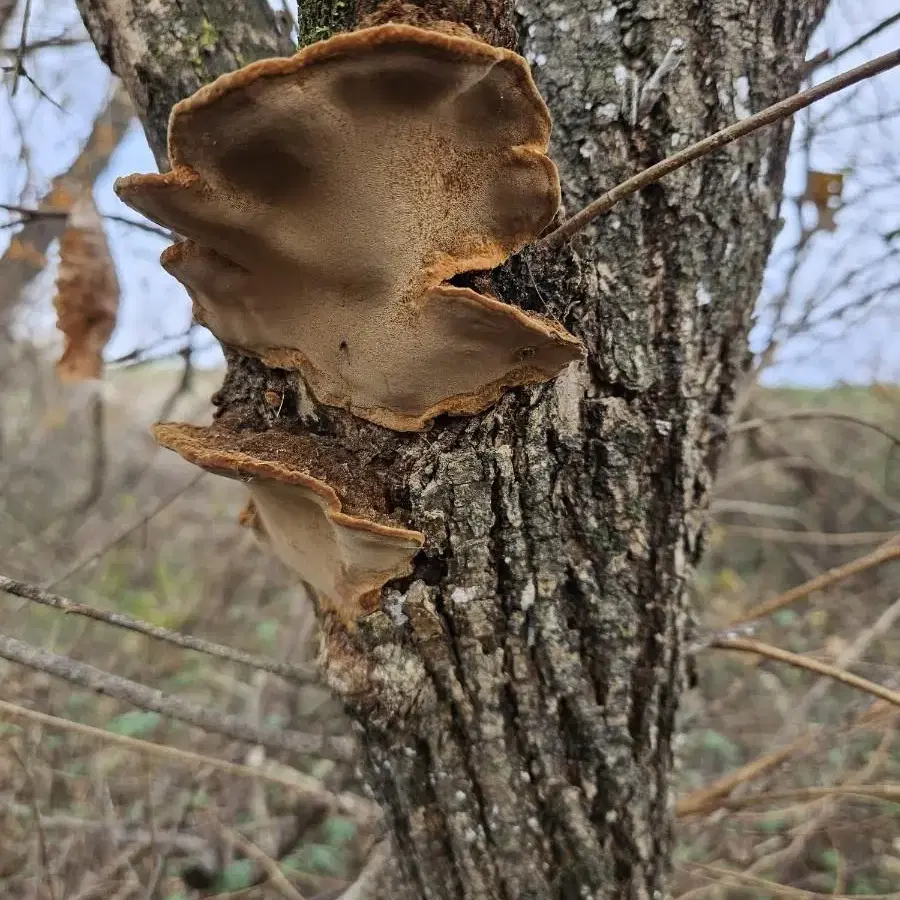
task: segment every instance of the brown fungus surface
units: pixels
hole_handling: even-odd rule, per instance
[[[581,344],[558,324],[447,281],[460,273],[493,268],[540,234],[558,210],[558,171],[547,155],[551,119],[522,57],[471,38],[405,25],[382,25],[336,36],[305,48],[292,58],[264,60],[218,79],[174,107],[169,128],[170,173],[129,176],[116,182],[117,193],[131,207],[189,239],[166,250],[163,265],[190,290],[197,318],[225,344],[258,356],[270,366],[300,370],[318,400],[397,430],[419,430],[440,413],[469,414],[484,410],[508,387],[549,380],[584,352]]]
[[[309,436],[285,432],[235,432],[217,426],[205,427],[163,422],[153,427],[154,438],[163,446],[211,472],[247,483],[252,499],[240,518],[292,569],[314,590],[321,609],[334,611],[348,629],[355,627],[356,617],[377,607],[380,588],[389,580],[409,574],[412,558],[424,543],[424,534],[396,525],[383,510],[385,499],[375,480],[334,449]]]

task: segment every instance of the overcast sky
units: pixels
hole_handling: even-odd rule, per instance
[[[846,171],[844,197],[852,202],[838,214],[838,231],[816,233],[796,277],[790,308],[796,316],[808,297],[821,298],[816,318],[824,318],[857,297],[870,294],[876,298],[864,315],[850,313],[837,322],[822,324],[808,340],[792,340],[767,378],[769,382],[821,385],[842,381],[900,380],[900,289],[884,290],[900,278],[900,235],[887,237],[900,229],[900,73],[896,69],[859,88],[852,95],[829,99],[814,107],[810,115],[825,134],[816,138],[808,159],[803,147],[803,133],[809,119],[803,114],[798,118],[785,192],[787,199],[803,193],[807,167],[823,171]],[[64,112],[38,97],[30,84],[20,80],[16,97],[0,96],[0,194],[7,203],[35,204],[54,175],[64,170],[76,154],[109,90],[110,77],[89,44],[66,49],[44,51],[30,58],[28,72]],[[107,223],[123,289],[119,323],[107,352],[110,359],[184,328],[189,320],[189,302],[182,288],[158,266],[158,256],[165,243],[149,234],[112,222]],[[843,47],[889,15],[900,12],[900,0],[836,0],[817,34],[809,53]],[[134,216],[112,193],[112,183],[118,175],[156,169],[140,127],[134,125],[96,185],[95,197],[102,212]],[[801,226],[795,205],[788,199],[781,208],[785,223],[767,269],[755,338],[758,347],[767,335],[766,305],[782,290]],[[62,34],[84,35],[71,0],[33,0],[29,34],[31,40]],[[831,66],[824,66],[815,74],[818,81],[900,45],[900,22]],[[35,286],[29,327],[52,333],[52,266]],[[208,349],[202,359],[213,364],[220,356],[211,335],[199,329],[196,343]],[[13,23],[3,44],[15,43],[21,21]],[[5,247],[14,230],[0,230],[0,251]],[[19,157],[23,139],[28,151],[24,161]]]

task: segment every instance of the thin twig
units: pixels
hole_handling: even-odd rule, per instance
[[[276,728],[256,728],[235,716],[211,711],[184,699],[164,694],[160,691],[57,654],[0,634],[0,657],[99,693],[189,724],[206,731],[249,743],[262,745],[274,749],[324,757],[346,762],[355,759],[353,741],[325,735],[314,735]]]
[[[709,815],[722,807],[722,800],[755,780],[768,774],[795,755],[812,748],[816,741],[843,734],[833,728],[814,727],[787,744],[761,756],[716,780],[710,785],[693,791],[679,798],[676,807],[676,818],[698,815]],[[883,700],[871,700],[864,710],[856,715],[847,736],[858,730],[869,730],[872,726],[873,711],[884,706]],[[891,716],[896,717],[896,711],[891,710]]]
[[[900,446],[900,435],[893,433],[878,422],[845,412],[811,409],[813,410],[799,410],[775,414],[743,421],[733,425],[728,429],[729,436],[750,432],[777,422],[817,419],[826,419],[844,421],[870,429],[879,433],[896,445]]]
[[[841,785],[803,788],[762,793],[734,799],[726,799],[719,804],[720,808],[735,810],[771,802],[790,802],[819,799],[832,796],[853,796],[870,799],[877,799],[895,802],[900,801],[900,786],[892,784],[862,785]]]
[[[383,840],[373,849],[365,865],[354,883],[340,896],[340,900],[362,900],[375,895],[373,891],[373,884],[388,863],[391,857],[389,840]]]
[[[790,589],[767,601],[756,605],[740,617],[729,623],[730,628],[738,627],[765,617],[784,607],[807,597],[813,593],[822,590],[857,574],[880,565],[900,558],[900,541],[893,539],[868,554],[857,558],[843,565],[832,568]]]
[[[293,887],[272,858],[248,839],[211,815],[209,817],[215,829],[227,840],[239,848],[244,855],[260,864],[274,889],[286,900],[306,900],[303,896]]]
[[[184,341],[196,324],[192,322],[187,328],[175,333],[160,336],[144,346],[138,347],[122,355],[106,361],[107,366],[112,366],[121,365],[139,359],[145,355],[161,346],[176,340]]]
[[[19,42],[13,68],[13,80],[10,92],[11,96],[15,96],[18,85],[18,80],[20,75],[23,71],[23,62],[27,43],[28,27],[30,18],[31,6],[31,0],[25,0],[22,25]]]
[[[47,843],[46,836],[38,803],[36,786],[28,760],[29,753],[24,758],[14,746],[10,747],[24,773],[28,785],[30,806],[37,836],[40,864],[52,900],[57,900],[57,893],[51,870],[50,858]]]
[[[0,575],[0,591],[72,614],[85,617],[134,632],[184,648],[245,665],[252,668],[278,675],[288,680],[303,683],[315,682],[317,676],[314,669],[259,657],[239,650],[156,625],[122,613],[106,611],[73,601],[63,596],[46,591],[35,585]]]
[[[69,115],[69,111],[65,109],[62,105],[51,97],[37,82],[29,73],[26,69],[23,62],[19,67],[0,67],[3,72],[14,71],[17,76],[23,76],[35,90],[41,98],[49,102],[63,114]]]
[[[89,886],[70,899],[73,900],[113,900],[109,894],[109,883],[123,868],[128,870],[125,874],[129,880],[134,880],[133,869],[134,863],[149,852],[149,841],[138,841],[127,847],[99,872],[93,873],[93,881]]]
[[[163,498],[136,521],[119,532],[115,536],[93,551],[83,556],[60,574],[51,579],[43,588],[48,589],[55,587],[101,557],[113,547],[147,524],[154,517],[180,498],[200,481],[206,473],[202,471],[192,476],[188,481],[171,494]]]
[[[192,768],[209,768],[239,777],[263,781],[285,787],[318,802],[323,802],[336,811],[354,818],[368,818],[377,816],[377,807],[363,798],[352,794],[334,794],[323,787],[318,780],[284,766],[277,767],[282,771],[289,774],[279,775],[278,771],[244,765],[173,747],[113,733],[91,726],[34,710],[0,699],[0,713],[10,717],[22,719],[61,730],[78,734],[90,739],[116,745],[135,753],[160,759],[167,762]]]
[[[678,799],[675,811],[676,818],[699,815],[708,815],[723,806],[728,795],[739,786],[770,772],[792,757],[796,752],[811,744],[814,734],[806,734],[787,745],[753,760],[749,763],[723,776],[708,786],[691,792]]]
[[[791,544],[811,544],[823,546],[856,546],[900,538],[900,532],[894,531],[862,532],[826,532],[791,530],[758,526],[730,525],[719,526],[731,533],[745,535],[763,540],[768,540]]]
[[[549,249],[557,247],[600,215],[609,211],[616,203],[678,169],[754,131],[783,119],[827,96],[892,68],[900,64],[900,50],[895,50],[781,101],[755,114],[730,125],[622,182],[570,218],[548,235],[536,243],[540,246]]]
[[[811,473],[819,473],[848,481],[863,495],[875,501],[895,517],[900,516],[900,501],[887,494],[881,486],[852,470],[828,463],[820,458],[803,456],[775,456],[756,460],[741,468],[730,477],[719,481],[716,487],[717,495],[734,485],[744,482],[766,468],[778,468],[786,470],[805,470]],[[806,518],[796,507],[786,506],[779,507],[750,501],[723,500],[715,499],[712,503],[712,512],[750,512],[754,514],[768,513],[773,516],[780,514],[784,518],[789,517],[802,522]],[[741,503],[746,504],[742,509],[737,506]]]
[[[895,13],[874,26],[846,45],[833,53],[826,50],[807,62],[806,67],[806,74],[825,64],[833,63],[862,45],[883,31],[900,21],[900,13]]]
[[[709,648],[729,650],[754,654],[785,663],[831,678],[847,685],[866,692],[900,708],[900,693],[836,667],[803,655],[793,653],[753,639],[743,638],[730,638],[722,637],[714,640],[709,644]]]
[[[92,459],[90,480],[88,488],[84,496],[77,503],[72,513],[84,517],[102,495],[106,478],[107,466],[105,414],[105,405],[102,391],[97,391],[91,400],[91,415]]]
[[[87,38],[68,37],[64,35],[60,36],[36,40],[27,43],[23,48],[24,54],[28,54],[45,49],[58,49],[88,44],[91,41]],[[10,56],[14,56],[20,52],[20,47],[4,47],[0,46],[0,54]]]
[[[16,214],[22,217],[21,221],[28,221],[41,218],[66,219],[70,213],[64,211],[49,209],[39,209],[12,204],[0,204],[0,208],[7,212]],[[144,231],[167,240],[175,240],[174,233],[151,224],[116,214],[101,214],[102,218]]]
[[[824,896],[820,893],[795,888],[790,886],[756,877],[748,874],[697,862],[684,861],[677,864],[681,868],[690,871],[697,871],[706,873],[708,877],[716,879],[712,883],[679,895],[673,900],[691,900],[713,888],[726,886],[748,885],[763,889],[767,895],[795,900],[819,900]],[[737,884],[728,881],[733,878]]]
[[[173,411],[180,398],[190,392],[193,386],[194,376],[194,363],[193,359],[194,349],[192,339],[192,334],[195,323],[192,323],[187,332],[187,338],[185,346],[178,351],[183,360],[182,373],[178,383],[166,398],[156,417],[156,421],[166,421],[170,418]]]
[[[834,665],[843,670],[861,658],[876,639],[890,632],[900,615],[900,599],[897,599],[881,613],[870,627],[856,633],[852,642],[843,649],[833,661]],[[774,740],[778,744],[795,732],[798,722],[806,721],[811,707],[826,693],[833,682],[826,678],[819,678],[803,696],[792,701],[790,715],[785,717],[785,722]]]

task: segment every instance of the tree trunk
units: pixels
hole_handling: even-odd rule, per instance
[[[482,416],[439,421],[425,434],[396,434],[326,407],[301,415],[296,401],[284,403],[281,421],[340,435],[347,448],[377,461],[407,524],[428,536],[413,576],[385,588],[381,611],[365,616],[352,636],[332,620],[323,621],[323,670],[358,722],[366,777],[389,818],[397,859],[396,874],[410,896],[436,898],[648,898],[664,894],[671,847],[673,746],[676,713],[684,682],[685,586],[701,551],[705,503],[726,429],[735,384],[748,362],[747,332],[774,233],[791,125],[782,123],[701,161],[623,203],[560,251],[526,250],[491,275],[493,292],[509,302],[557,317],[589,347],[589,358],[548,385],[512,391]],[[435,15],[467,24],[489,41],[510,46],[517,32],[554,118],[553,157],[559,166],[567,212],[676,149],[797,89],[807,42],[825,0],[646,0],[518,0],[439,0],[358,2],[355,15],[342,0],[301,0],[301,36],[318,39],[337,26]],[[169,105],[221,71],[283,49],[263,0],[158,0],[149,12],[141,0],[78,0],[103,56],[125,79],[160,162]],[[260,429],[272,423],[262,394],[274,388],[288,399],[306,395],[296,376],[230,352],[217,414]],[[676,37],[685,41],[684,58],[651,108],[637,98]]]

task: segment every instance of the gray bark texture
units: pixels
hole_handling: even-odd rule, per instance
[[[263,394],[272,389],[285,396],[279,426],[312,430],[339,442],[381,471],[391,508],[428,537],[413,575],[384,589],[381,610],[361,619],[356,634],[323,620],[322,670],[358,722],[365,778],[386,812],[396,857],[393,896],[470,900],[569,898],[652,898],[664,896],[672,841],[672,782],[676,711],[685,680],[686,585],[702,548],[704,512],[737,381],[748,361],[747,332],[774,233],[791,124],[784,122],[710,156],[621,204],[559,252],[526,250],[497,271],[472,276],[502,299],[561,319],[589,347],[589,358],[549,384],[510,392],[490,411],[472,418],[440,420],[425,434],[395,434],[335,410],[313,407],[297,376],[230,352],[225,382],[214,398],[220,418],[259,429],[275,425]],[[301,40],[312,40],[360,22],[440,18],[462,22],[493,43],[513,45],[528,56],[554,119],[552,155],[560,169],[567,213],[689,142],[797,90],[809,36],[826,0],[522,0],[395,2],[301,0]],[[259,56],[285,52],[265,3],[230,0],[77,0],[106,61],[124,78],[162,165],[167,109],[204,81]],[[676,37],[684,41],[684,59],[648,109],[639,94]]]

